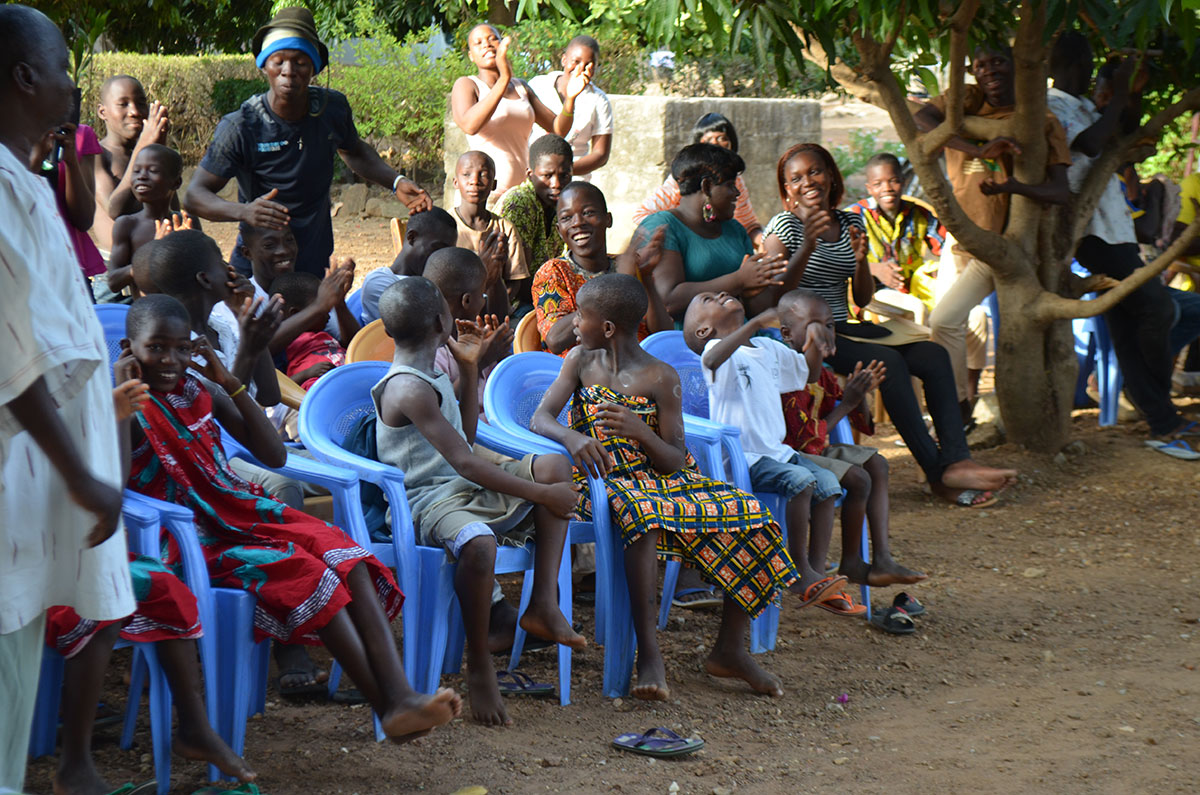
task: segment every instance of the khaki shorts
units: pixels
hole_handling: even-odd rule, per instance
[[[835,444],[830,446],[820,455],[800,453],[804,457],[833,472],[840,482],[853,465],[863,466],[878,452],[876,448],[851,444]]]

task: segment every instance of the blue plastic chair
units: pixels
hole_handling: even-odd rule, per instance
[[[690,415],[699,417],[709,426],[714,426],[722,430],[722,447],[725,453],[725,467],[705,470],[710,477],[727,480],[744,491],[751,492],[748,467],[740,442],[740,430],[709,421],[708,388],[703,376],[699,356],[687,347],[680,330],[667,330],[650,335],[641,344],[647,352],[674,367],[679,375],[683,392],[683,406],[686,422]],[[778,605],[771,605],[751,625],[751,652],[758,653],[773,650],[776,644],[779,610]],[[659,629],[666,627],[672,600],[667,596],[674,593],[680,570],[679,563],[669,562],[664,575],[664,588],[659,617]],[[785,503],[779,495],[759,492],[754,495],[776,517],[786,541]],[[849,422],[843,419],[830,433],[830,443],[853,443]],[[865,617],[869,620],[871,607],[869,586],[863,585],[860,589],[862,603],[868,608]],[[863,521],[862,549],[865,556],[869,547],[868,525]]]
[[[398,469],[348,452],[341,445],[360,418],[375,413],[369,390],[388,372],[389,363],[372,361],[344,365],[324,375],[309,391],[300,412],[300,433],[308,448],[321,459],[347,469],[363,480],[381,487],[391,507],[392,539],[389,556],[406,596],[403,609],[407,640],[404,646],[405,673],[415,688],[423,692],[434,692],[443,672],[456,672],[461,668],[464,634],[453,586],[454,568],[442,548],[417,545],[404,485],[404,474]],[[521,609],[525,610],[532,588],[533,549],[502,546],[497,548],[496,574],[526,573]],[[571,649],[558,646],[560,704],[569,704]],[[560,607],[570,620],[571,590],[569,555],[565,555],[559,573]],[[482,422],[476,441],[490,447],[492,438]],[[518,660],[524,633],[519,630],[512,659]],[[382,553],[384,545],[374,544],[369,547]]]
[[[211,626],[218,636],[218,673],[215,678],[222,696],[218,701],[220,711],[213,727],[239,756],[244,748],[245,723],[251,715],[265,712],[266,677],[269,665],[269,643],[253,641],[254,596],[240,590],[216,588],[213,593],[222,622]],[[357,478],[351,473],[289,452],[285,466],[273,470],[297,480],[321,486],[329,490],[333,498],[335,523],[360,545],[370,549],[368,534],[362,519]],[[125,321],[129,307],[125,305],[97,305],[95,309],[103,327],[111,362],[120,354],[120,339],[125,336]],[[238,458],[262,466],[249,452],[222,430],[223,445],[228,458]],[[182,533],[192,526],[191,514],[187,510],[161,502],[163,512],[176,517],[178,532]],[[340,666],[335,663],[330,675],[330,694],[336,692],[340,679]],[[376,738],[383,737],[376,718]],[[183,515],[171,513],[168,508],[183,511]],[[233,693],[233,699],[223,696]],[[245,691],[245,700],[239,697]]]
[[[608,698],[627,695],[632,672],[635,639],[633,634],[628,587],[624,571],[623,550],[618,531],[610,523],[607,492],[603,480],[588,475],[587,481],[593,508],[593,523],[572,522],[570,542],[595,540],[596,546],[596,613],[597,635],[605,649],[603,690]],[[502,432],[509,440],[496,442],[496,449],[514,456],[531,452],[568,454],[561,445],[529,430],[530,421],[546,390],[558,375],[563,361],[558,357],[544,352],[528,352],[506,358],[496,368],[487,381],[484,404],[491,428]],[[720,439],[711,423],[685,423],[689,447],[697,458],[719,458]]]
[[[217,690],[217,634],[206,629],[216,626],[211,591],[202,553],[194,533],[190,528],[191,516],[186,510],[126,491],[122,513],[130,547],[135,553],[157,558],[160,553],[160,534],[164,519],[172,523],[169,528],[179,544],[184,572],[183,579],[197,596],[201,625],[207,632],[197,642],[203,670],[207,679],[206,704],[209,720],[215,725],[221,713]],[[127,750],[132,746],[141,696],[147,675],[150,683],[150,721],[155,771],[160,795],[169,792],[172,748],[172,696],[165,676],[158,661],[154,644],[120,641],[115,648],[133,646],[134,654],[129,691],[120,747]],[[61,686],[65,661],[58,653],[48,650],[44,653],[29,753],[35,757],[54,754],[61,697]],[[210,780],[217,781],[221,775],[215,766],[209,765]],[[187,523],[185,532],[172,532],[182,528],[181,519]]]
[[[361,324],[365,324],[362,315],[362,292],[361,287],[349,293],[346,297],[346,305],[353,317]]]

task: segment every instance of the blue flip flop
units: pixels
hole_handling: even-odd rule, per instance
[[[1181,460],[1200,460],[1200,453],[1195,452],[1184,440],[1178,439],[1168,442],[1153,439],[1145,440],[1144,445],[1159,452]]]
[[[524,696],[543,697],[554,696],[555,689],[552,684],[535,682],[532,678],[520,671],[502,671],[496,672],[499,691],[502,695],[511,696]]]
[[[704,747],[704,740],[685,738],[666,727],[656,727],[648,730],[641,735],[630,733],[620,735],[612,741],[612,745],[618,749],[637,754],[658,758],[671,758],[690,754]]]
[[[719,607],[723,605],[724,597],[712,586],[677,590],[672,597],[672,606],[681,608],[692,609]],[[702,598],[683,601],[680,597],[689,596],[695,594],[705,594]]]

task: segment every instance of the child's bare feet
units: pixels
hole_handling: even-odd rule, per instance
[[[520,620],[520,625],[529,634],[543,639],[564,645],[576,650],[585,648],[587,644],[586,638],[575,632],[556,605],[543,608],[531,603]]]
[[[670,697],[670,691],[666,683],[664,662],[660,656],[644,659],[640,653],[638,659],[637,683],[631,689],[631,695],[636,699],[651,701],[667,701]]]
[[[489,652],[493,653],[504,652],[510,649],[513,645],[518,616],[516,608],[506,600],[502,599],[492,605],[489,619],[488,642]]]
[[[286,696],[320,689],[313,686],[323,684],[328,681],[329,673],[315,663],[304,646],[299,645],[276,643],[274,647],[274,657],[280,673],[279,682],[280,694]]]
[[[952,489],[964,489],[995,490],[1003,488],[1015,481],[1018,473],[1016,469],[998,469],[982,465],[970,459],[964,459],[949,465],[942,474],[941,484]]]
[[[781,681],[774,675],[759,666],[745,649],[730,653],[718,652],[715,648],[705,661],[705,670],[712,676],[724,678],[738,678],[747,682],[755,691],[774,697],[781,697],[783,693]]]
[[[384,733],[391,738],[402,738],[444,725],[461,713],[461,697],[451,688],[442,688],[430,696],[414,693],[380,718]]]
[[[60,764],[53,781],[53,789],[54,795],[106,795],[111,789],[95,768],[89,757],[85,762],[65,766]]]
[[[489,666],[468,666],[467,681],[471,713],[474,720],[486,726],[510,726],[513,722],[507,714],[499,689],[495,671]]]
[[[214,765],[224,774],[241,782],[248,782],[256,779],[257,775],[215,732],[207,723],[203,727],[185,726],[181,722],[172,746],[174,753],[185,759],[206,762]]]
[[[908,569],[902,566],[889,557],[885,559],[875,558],[869,565],[860,559],[843,560],[838,570],[839,574],[846,577],[851,583],[868,585],[872,587],[884,587],[896,584],[912,584],[927,579],[926,574]]]

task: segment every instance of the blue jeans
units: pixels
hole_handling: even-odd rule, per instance
[[[1171,288],[1166,288],[1177,308],[1177,319],[1169,334],[1169,346],[1173,356],[1177,354],[1200,336],[1200,294]]]
[[[813,489],[813,501],[818,502],[840,495],[842,490],[835,473],[797,454],[787,462],[780,462],[765,456],[759,459],[749,470],[752,491],[779,494],[790,500],[812,485]]]

